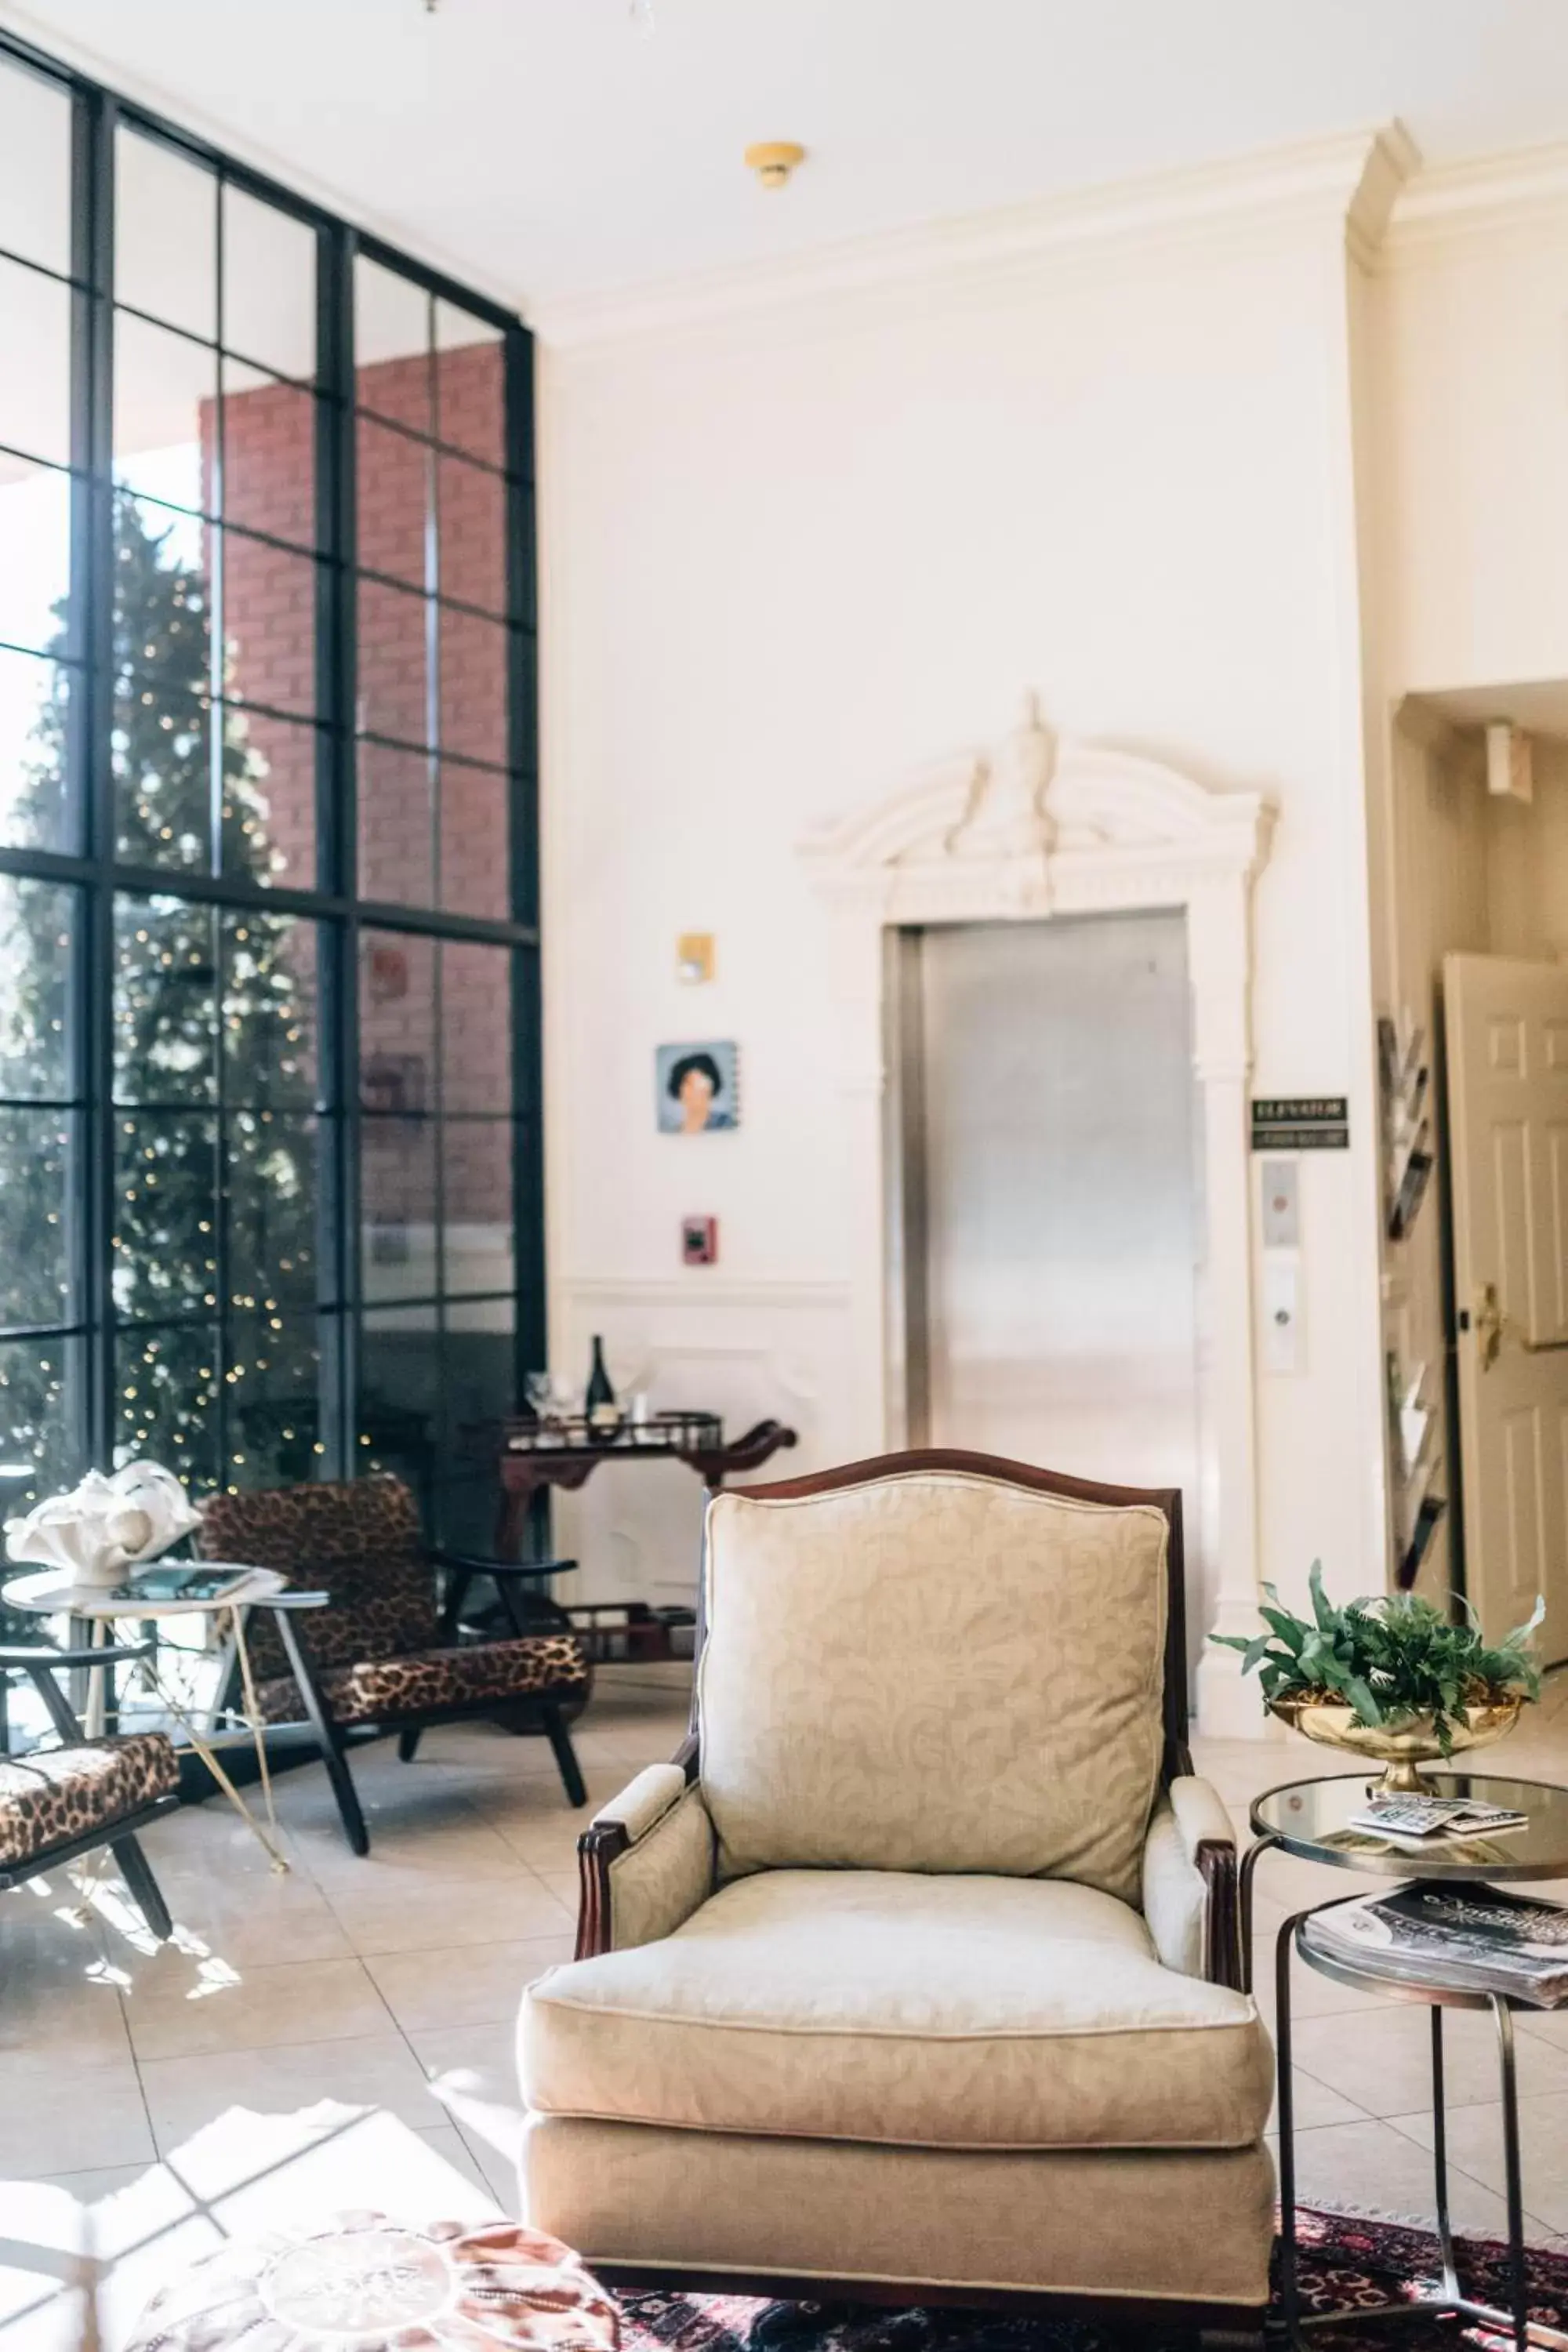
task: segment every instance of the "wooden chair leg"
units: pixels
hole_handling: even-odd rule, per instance
[[[351,1849],[362,1858],[369,1853],[370,1841],[340,1733],[328,1710],[310,1661],[287,1610],[280,1608],[271,1612],[318,1743]]]
[[[108,1841],[130,1892],[153,1936],[160,1941],[167,1941],[173,1934],[173,1923],[164,1899],[138,1839],[132,1834]]]
[[[556,1702],[541,1705],[540,1713],[570,1804],[580,1808],[587,1803],[587,1792],[572,1741]]]
[[[409,1762],[415,1759],[422,1734],[422,1726],[407,1726],[401,1730],[398,1737],[398,1755],[401,1761]]]

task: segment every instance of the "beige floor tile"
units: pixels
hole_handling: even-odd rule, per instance
[[[171,1974],[136,1987],[125,2002],[131,2038],[137,2058],[144,2061],[296,2043],[306,2031],[313,2041],[334,2041],[386,2033],[390,2015],[374,1982],[358,1959],[295,1962],[236,1969],[190,1958],[184,1983]]]
[[[152,2160],[154,2151],[147,2111],[135,2069],[121,2063],[75,2065],[63,2059],[47,2072],[11,2055],[0,2059],[0,2178],[35,2179],[89,2168]]]
[[[51,1918],[38,1924],[38,1933],[0,1943],[0,2057],[46,2071],[61,2063],[73,2066],[123,2063],[131,2057],[131,2048],[116,1980],[121,1970],[110,1938],[81,1934]]]
[[[1294,2118],[1297,2133],[1316,2127],[1367,2120],[1366,2109],[1299,2069],[1294,2070]],[[1270,2108],[1268,2130],[1272,2135],[1278,2128],[1278,2092]]]
[[[335,1824],[296,1832],[296,1849],[303,1868],[324,1892],[421,1876],[505,1878],[516,1874],[521,1858],[490,1823],[478,1814],[465,1798],[451,1807],[441,1807],[437,1820],[425,1820],[410,1809],[388,1822],[373,1815],[367,1821],[372,1847],[368,1856],[356,1856]]]
[[[573,1913],[529,1872],[512,1879],[467,1879],[410,1874],[403,1883],[332,1882],[328,1895],[333,1913],[355,1951],[361,1954],[439,1949],[451,1945],[522,1941],[533,1937],[563,1933],[573,1923]]]
[[[523,2117],[517,2062],[515,2030],[510,2023],[416,2032],[409,2037],[415,2051],[429,2075],[432,2090],[470,2146],[482,2147],[513,2168],[520,2156]]]
[[[427,2127],[444,2120],[427,2087],[424,2074],[402,2036],[389,2023],[384,2032],[348,2040],[314,2042],[141,2062],[140,2075],[160,2155],[174,2160],[182,2145],[205,2128],[238,2114],[300,2121],[307,2137],[320,2136],[359,2111],[382,2111],[414,2127]]]
[[[1568,2094],[1540,2097],[1521,2095],[1519,2112],[1523,2197],[1528,2210],[1553,2232],[1568,2232]],[[1491,2103],[1449,2106],[1447,2121],[1448,2159],[1500,2196],[1506,2192],[1500,2104]],[[1425,2149],[1432,2147],[1432,2120],[1428,2111],[1390,2119]]]
[[[161,1884],[174,1923],[191,1943],[201,1945],[236,1967],[353,1956],[349,1942],[321,1889],[302,1871],[235,1878],[214,1871],[192,1874],[160,1873]]]
[[[514,2021],[524,1987],[544,1969],[572,1958],[574,1937],[569,1930],[555,1935],[521,1941],[371,1956],[364,1964],[400,2028],[409,2033],[421,2027],[433,2030]]]
[[[1415,2142],[1384,2121],[1369,2120],[1300,2131],[1296,2137],[1298,2199],[1303,2203],[1322,2202],[1361,2213],[1429,2220],[1433,2208],[1430,2160]],[[1500,2197],[1456,2168],[1450,2178],[1450,2209],[1457,2230],[1495,2236],[1506,2231],[1506,2209]]]
[[[1376,2116],[1405,2116],[1427,2107],[1430,2100],[1430,2013],[1426,2009],[1386,2002],[1378,2011],[1302,2020],[1293,2029],[1293,2056],[1300,2067]],[[1486,2102],[1498,2091],[1498,2065],[1494,2032],[1489,2018],[1466,2012],[1448,2012],[1445,2028],[1445,2078],[1449,2106]],[[1521,2096],[1568,2091],[1568,2053],[1538,2040],[1526,2044],[1521,2036],[1519,2075]]]
[[[305,2224],[343,2206],[345,2182],[353,2183],[352,2202],[405,2220],[426,2223],[446,2219],[481,2221],[492,2217],[500,2205],[472,2149],[449,2120],[414,2129],[383,2111],[354,2123],[334,2140],[311,2144],[217,2200],[213,2210],[227,2232],[234,2234]]]

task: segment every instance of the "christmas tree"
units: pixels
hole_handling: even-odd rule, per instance
[[[118,856],[132,865],[170,868],[168,893],[117,901],[113,984],[114,1185],[111,1282],[115,1318],[115,1461],[150,1455],[200,1489],[307,1475],[316,1456],[314,996],[311,927],[285,914],[205,906],[179,896],[179,869],[206,871],[215,845],[224,875],[268,881],[279,862],[268,835],[267,769],[238,709],[211,701],[213,626],[202,567],[181,555],[175,525],[123,495],[115,499],[113,767]],[[0,1442],[10,1456],[37,1462],[40,1492],[72,1477],[61,1348],[31,1342],[0,1369]],[[64,1013],[65,969],[38,931],[15,948],[4,992],[12,1034],[0,1041],[0,1058],[36,1067]],[[41,1159],[7,1171],[0,1195],[0,1262],[16,1267],[37,1258],[60,1193]],[[63,683],[40,713],[29,792],[58,791],[68,723]],[[240,649],[226,647],[224,667],[232,683]],[[220,1443],[219,1392],[226,1405],[226,1439]]]

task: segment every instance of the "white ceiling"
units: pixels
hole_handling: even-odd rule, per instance
[[[86,65],[521,306],[724,265],[735,266],[857,236],[1403,117],[1429,163],[1568,137],[1568,7],[1563,0],[651,0],[655,31],[639,33],[628,0],[440,0],[436,15],[413,0],[36,0],[22,8],[0,1],[0,20]],[[763,137],[801,140],[811,160],[787,190],[763,193],[741,166],[744,144]]]

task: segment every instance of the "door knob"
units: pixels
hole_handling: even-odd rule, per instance
[[[1479,1367],[1482,1371],[1489,1370],[1498,1360],[1507,1318],[1500,1307],[1497,1284],[1489,1282],[1479,1288],[1472,1318],[1479,1353]]]

